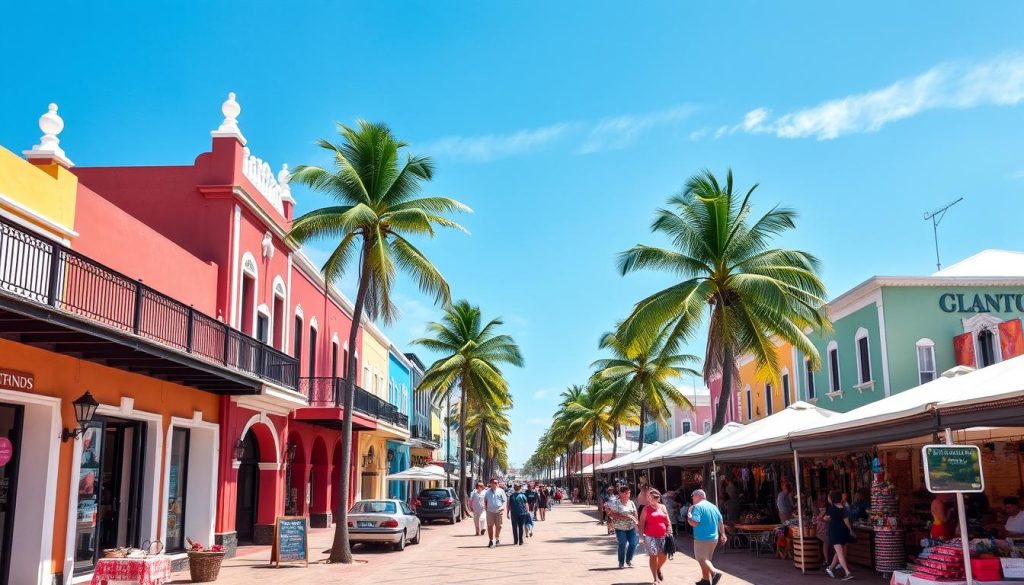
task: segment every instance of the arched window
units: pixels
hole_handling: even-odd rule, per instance
[[[919,376],[919,383],[924,384],[935,379],[936,375],[936,369],[934,349],[934,343],[931,339],[923,338],[917,341],[916,346],[917,360]]]
[[[855,337],[855,341],[858,369],[858,384],[863,385],[868,384],[873,380],[872,375],[870,355],[869,332],[863,327],[857,330]]]
[[[765,398],[766,412],[766,416],[773,414],[773,388],[771,383],[766,383],[764,387]]]
[[[746,417],[747,421],[752,420],[752,392],[751,388],[748,384],[745,388]]]
[[[782,390],[784,405],[785,407],[789,407],[792,401],[790,390],[790,382],[788,369],[783,368],[781,378]]]
[[[804,359],[806,382],[806,396],[808,400],[813,400],[816,398],[814,374],[811,361],[810,359]]]
[[[316,377],[317,375],[316,367],[317,363],[317,355],[318,351],[317,342],[318,333],[317,329],[318,325],[315,316],[311,320],[309,334],[309,345],[308,372],[310,377]]]
[[[837,342],[831,341],[828,345],[827,353],[829,373],[829,386],[830,392],[837,392],[841,391],[841,384],[838,346]]]
[[[995,337],[990,329],[984,329],[977,334],[978,358],[981,367],[986,367],[996,363]]]

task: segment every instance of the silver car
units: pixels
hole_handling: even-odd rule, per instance
[[[349,511],[347,520],[350,544],[367,543],[390,543],[394,551],[404,550],[406,543],[416,544],[420,542],[421,531],[420,520],[409,506],[400,500],[388,499],[384,500],[364,500],[356,502]]]

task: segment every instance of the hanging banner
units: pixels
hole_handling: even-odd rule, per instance
[[[1003,322],[998,325],[1001,352],[1003,361],[1004,360],[1024,354],[1024,334],[1022,334],[1022,326],[1021,319],[1015,319]]]
[[[971,493],[984,491],[984,483],[981,465],[981,456],[979,447],[972,445],[927,445],[922,448],[922,457],[927,490],[933,493]]]
[[[965,333],[954,337],[954,347],[955,359],[957,364],[972,367],[976,367],[973,335],[970,333]]]

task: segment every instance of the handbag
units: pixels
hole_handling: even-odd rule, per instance
[[[674,539],[674,535],[670,533],[666,536],[664,547],[664,552],[670,560],[674,555],[677,549]]]

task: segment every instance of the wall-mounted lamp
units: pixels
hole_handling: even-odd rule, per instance
[[[80,397],[72,402],[78,426],[74,429],[70,429],[64,428],[61,436],[62,442],[66,442],[71,439],[76,439],[84,433],[87,427],[92,420],[99,405],[88,390]]]
[[[393,449],[389,449],[386,456],[387,463],[390,465],[394,460],[395,458],[395,452]]]
[[[240,461],[243,457],[246,450],[244,441],[240,439],[237,442],[234,448],[234,453],[235,459]]]
[[[363,465],[361,466],[365,468],[370,468],[374,465],[375,459],[375,453],[373,447],[374,446],[370,446],[367,454],[363,456],[362,461]]]
[[[296,456],[297,448],[297,443],[288,443],[286,449],[286,460],[288,464],[292,464]]]

